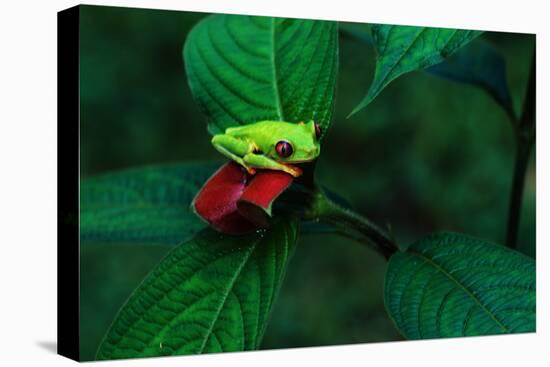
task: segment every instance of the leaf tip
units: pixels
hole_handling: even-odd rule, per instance
[[[359,112],[363,109],[370,103],[372,99],[371,99],[367,96],[346,116],[346,119],[348,119]]]

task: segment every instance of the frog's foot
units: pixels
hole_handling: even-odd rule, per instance
[[[256,169],[253,168],[248,166],[245,166],[245,168],[247,171],[249,175],[255,175],[256,173]]]
[[[290,174],[294,177],[296,178],[302,175],[303,173],[302,169],[296,166],[288,164],[283,164],[286,169],[284,171]]]
[[[276,170],[286,172],[294,177],[298,177],[302,174],[302,170],[295,166],[288,163],[284,163],[275,161],[263,155],[251,153],[247,154],[243,157],[243,164],[249,173],[251,173],[250,166],[260,170],[268,169],[266,170]]]

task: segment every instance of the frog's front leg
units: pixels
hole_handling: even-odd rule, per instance
[[[302,174],[302,170],[297,167],[280,163],[264,155],[260,154],[255,154],[252,152],[247,154],[243,157],[245,164],[255,167],[283,171],[290,174],[294,177],[298,177]]]
[[[251,167],[247,165],[242,157],[249,153],[254,151],[255,147],[254,145],[246,141],[239,139],[233,137],[228,135],[222,134],[218,134],[212,138],[211,142],[215,149],[227,157],[236,162],[242,166],[247,170],[249,174],[254,175],[256,171]]]

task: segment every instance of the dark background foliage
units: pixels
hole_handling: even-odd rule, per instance
[[[408,74],[393,82],[364,110],[349,119],[345,118],[366,92],[373,75],[375,56],[373,48],[341,36],[337,100],[333,123],[323,143],[317,174],[322,183],[348,200],[355,209],[382,225],[388,224],[399,244],[405,245],[429,232],[443,230],[463,232],[492,241],[503,243],[514,151],[512,130],[503,110],[481,90],[434,77],[422,72]],[[104,7],[82,7],[81,21],[81,178],[123,168],[170,162],[222,160],[210,144],[204,117],[192,99],[186,80],[181,53],[188,30],[206,14]],[[401,338],[385,313],[382,296],[385,261],[367,248],[343,238],[329,235],[301,236],[262,347],[273,348],[397,340]],[[101,338],[124,300],[168,250],[168,246],[145,244],[95,244],[81,246],[81,350],[83,359],[92,359]],[[482,36],[499,50],[506,58],[508,82],[516,109],[520,110],[536,39],[531,35],[489,32]],[[527,176],[519,240],[519,250],[535,257],[535,160],[533,156]]]

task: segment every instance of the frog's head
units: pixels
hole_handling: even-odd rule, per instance
[[[288,163],[298,163],[311,161],[318,157],[320,153],[320,146],[319,141],[321,134],[321,130],[320,125],[312,121],[306,123],[302,122],[298,123],[288,123],[284,128],[273,131],[272,139],[273,143],[272,148],[269,153],[270,157],[276,161]]]

